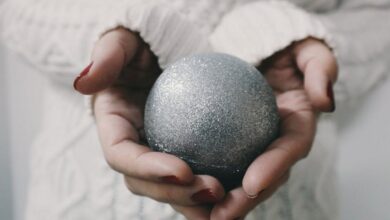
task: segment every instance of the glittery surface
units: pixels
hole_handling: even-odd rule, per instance
[[[277,136],[279,121],[275,99],[271,89],[261,74],[256,68],[237,58],[223,54],[211,53],[191,56],[182,59],[168,67],[157,80],[150,93],[145,107],[145,131],[147,140],[152,149],[176,155],[188,163],[195,173],[212,175],[218,178],[226,188],[231,188],[239,184],[248,166],[269,144]]]

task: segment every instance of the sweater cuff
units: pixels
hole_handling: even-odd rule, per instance
[[[102,16],[105,16],[104,21],[100,22],[98,27],[96,36],[99,37],[109,30],[119,27],[124,27],[134,32],[139,33],[142,39],[149,45],[152,52],[157,56],[160,67],[164,69],[169,64],[184,56],[195,53],[205,52],[210,50],[210,48],[206,34],[202,32],[191,22],[187,18],[164,3],[141,1],[135,5],[133,0],[131,7],[127,1],[123,1],[123,3],[111,8],[110,12],[104,11]],[[111,16],[108,19],[107,14]]]
[[[288,2],[284,1],[261,1],[243,5],[226,15],[210,37],[211,45],[215,51],[234,55],[256,66],[260,64],[262,60],[283,49],[290,45],[291,43],[311,37],[323,40],[327,43],[330,48],[334,48],[333,40],[319,19],[303,10]]]

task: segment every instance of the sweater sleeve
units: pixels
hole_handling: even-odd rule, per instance
[[[330,45],[334,45],[331,37],[319,19],[300,8],[286,1],[270,1],[260,0],[240,5],[224,16],[220,23],[210,36],[210,41],[211,45],[215,51],[222,52],[234,55],[254,65],[259,65],[263,59],[288,46],[293,42],[307,38],[309,36],[325,40]]]
[[[209,44],[205,32],[196,27],[194,23],[189,20],[184,13],[179,13],[177,7],[173,7],[165,1],[155,0],[150,1],[136,0],[115,0],[111,1],[103,0],[9,0],[0,5],[0,12],[1,36],[6,45],[21,55],[44,73],[71,86],[75,76],[89,61],[93,45],[102,34],[110,29],[122,26],[139,33],[142,38],[149,44],[152,51],[157,55],[159,63],[163,68],[169,63],[186,54],[200,52],[209,50]]]
[[[211,46],[217,51],[233,54],[255,65],[259,64],[263,59],[284,48],[293,42],[309,37],[313,37],[324,40],[335,52],[340,66],[339,77],[335,90],[336,98],[339,102],[359,96],[366,92],[389,73],[390,61],[390,53],[388,53],[390,45],[390,0],[349,0],[339,1],[339,7],[319,13],[307,11],[286,1],[270,1],[256,1],[240,6],[225,16],[210,37]]]
[[[335,89],[336,97],[339,101],[354,100],[358,98],[385,79],[390,72],[390,0],[344,0],[338,9],[330,13],[318,15],[318,17],[333,36],[340,68],[339,75],[339,79]]]

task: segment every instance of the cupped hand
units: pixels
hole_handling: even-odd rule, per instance
[[[158,201],[172,204],[189,206],[214,203],[222,199],[224,195],[223,187],[216,178],[204,175],[194,175],[188,165],[180,159],[172,155],[153,151],[146,145],[143,129],[143,114],[147,95],[154,81],[160,72],[156,58],[145,43],[135,34],[127,30],[120,28],[107,33],[96,43],[92,58],[92,65],[85,70],[87,73],[76,79],[75,88],[80,92],[86,94],[95,93],[93,107],[100,140],[106,160],[113,169],[124,175],[125,183],[129,190],[135,194],[149,197]]]
[[[228,192],[224,200],[216,204],[211,211],[211,219],[242,219],[254,208],[273,194],[288,178],[291,167],[298,161],[308,155],[314,138],[316,127],[316,113],[323,111],[330,112],[334,111],[333,85],[337,76],[337,67],[336,60],[331,50],[321,41],[312,38],[295,43],[264,61],[260,68],[273,89],[277,99],[277,104],[281,120],[281,129],[280,137],[273,142],[264,153],[252,162],[245,175],[241,187]]]

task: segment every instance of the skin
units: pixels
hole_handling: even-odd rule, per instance
[[[111,167],[122,174],[129,190],[135,194],[149,197],[161,202],[169,203],[174,209],[190,219],[243,219],[252,209],[272,195],[284,183],[288,180],[289,171],[295,163],[308,155],[314,138],[316,126],[316,114],[333,110],[333,101],[329,94],[329,84],[333,84],[337,77],[337,62],[332,52],[322,41],[311,38],[296,42],[262,62],[259,68],[274,90],[281,119],[281,136],[271,144],[266,152],[261,155],[250,165],[243,179],[242,186],[225,193],[223,187],[214,177],[203,175],[194,175],[186,163],[175,156],[152,151],[144,144],[143,123],[143,111],[148,92],[160,72],[156,59],[146,44],[135,34],[127,30],[120,28],[108,32],[98,41],[92,55],[93,64],[88,74],[77,82],[76,89],[83,94],[94,94],[94,111],[100,138],[106,160]],[[202,204],[191,199],[192,194],[208,188],[214,195],[216,201],[213,206]],[[180,184],[164,182],[160,177],[173,176],[179,178]]]

